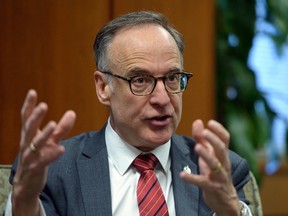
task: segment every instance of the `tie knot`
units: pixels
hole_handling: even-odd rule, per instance
[[[154,170],[155,166],[157,165],[158,161],[157,157],[151,153],[147,154],[138,155],[133,162],[133,166],[137,168],[140,172],[142,172],[146,170]]]

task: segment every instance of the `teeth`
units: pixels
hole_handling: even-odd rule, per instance
[[[159,120],[163,120],[166,119],[166,116],[162,116],[155,119]]]

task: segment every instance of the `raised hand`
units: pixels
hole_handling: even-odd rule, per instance
[[[46,113],[47,113],[48,107],[46,103],[39,103],[37,106],[37,94],[35,90],[29,90],[23,105],[21,112],[22,127],[21,132],[20,148],[17,168],[13,183],[12,201],[13,207],[13,215],[35,215],[39,214],[39,199],[38,201],[39,194],[43,189],[47,179],[48,165],[58,159],[64,152],[63,146],[59,145],[59,141],[72,129],[76,118],[74,111],[66,111],[59,122],[59,123],[52,121],[48,122],[40,131],[40,126]]]
[[[230,137],[230,135],[226,129],[219,123],[213,120],[210,120],[206,128],[201,120],[195,120],[192,125],[192,135],[196,142],[195,151],[199,157],[200,175],[193,174],[189,174],[185,172],[180,173],[181,178],[188,183],[194,184],[202,188],[204,194],[204,198],[208,206],[212,209],[219,215],[240,215],[241,204],[238,197],[231,178],[231,165],[228,153],[228,148]]]

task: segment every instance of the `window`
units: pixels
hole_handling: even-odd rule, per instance
[[[268,162],[266,166],[266,173],[271,174],[277,170],[279,164],[278,158],[283,156],[288,149],[286,149],[286,134],[288,122],[288,43],[284,46],[283,51],[280,56],[277,52],[275,45],[271,37],[266,33],[275,34],[276,29],[270,24],[264,21],[266,11],[265,8],[266,0],[257,0],[256,7],[257,20],[256,21],[256,34],[253,41],[253,45],[250,51],[248,62],[249,67],[255,72],[257,85],[258,88],[266,98],[270,106],[276,114],[276,117],[273,122],[272,128],[272,136],[271,140],[267,145],[267,155]]]

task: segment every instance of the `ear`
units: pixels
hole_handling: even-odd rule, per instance
[[[94,74],[94,79],[96,91],[96,93],[100,102],[105,105],[109,106],[110,105],[110,101],[111,91],[110,87],[108,84],[107,80],[106,75],[102,73],[99,71],[95,71]]]

